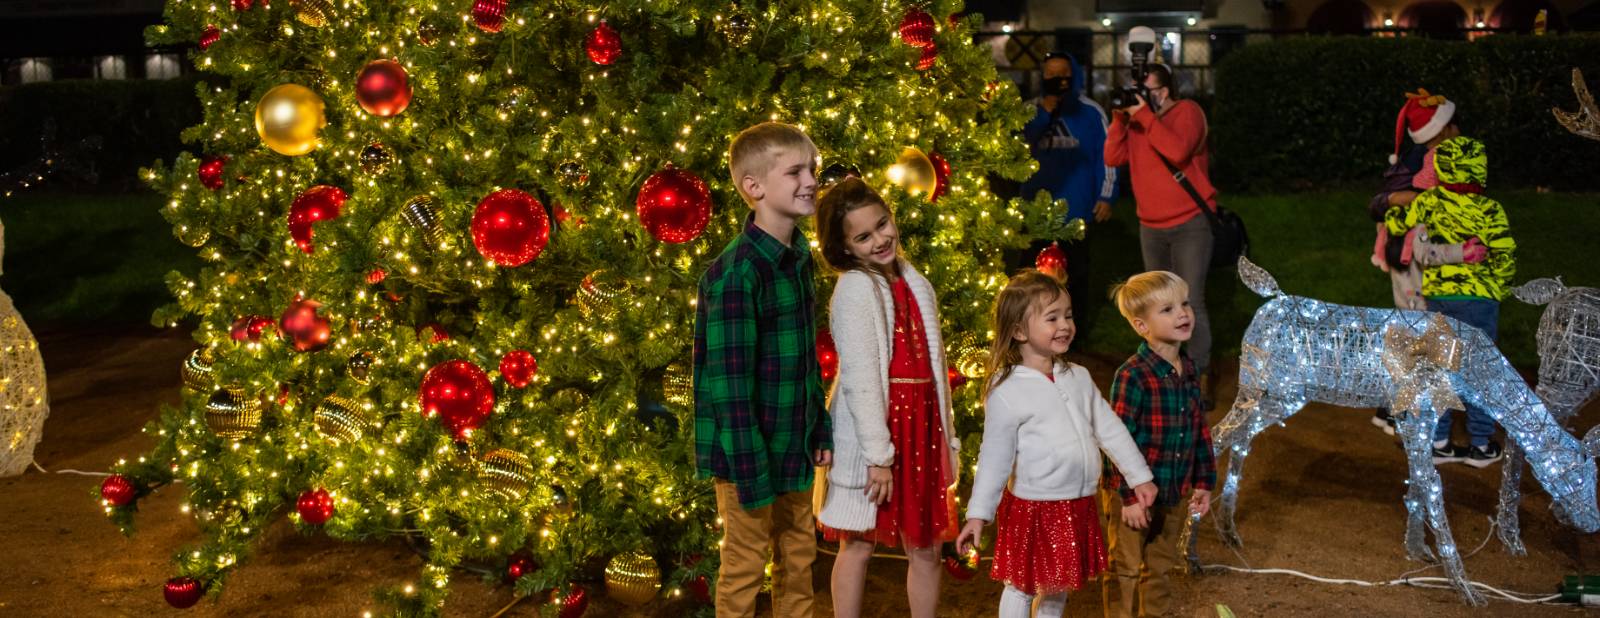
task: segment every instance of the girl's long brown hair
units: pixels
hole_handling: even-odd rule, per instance
[[[1022,362],[1021,343],[1013,336],[1019,328],[1025,328],[1028,317],[1035,309],[1069,293],[1060,281],[1049,275],[1033,269],[1026,269],[1013,276],[996,297],[991,321],[993,337],[988,364],[987,379],[984,391],[985,398],[1011,375],[1013,367]]]
[[[848,253],[848,246],[845,238],[844,219],[850,212],[873,205],[882,206],[893,222],[893,212],[879,194],[861,179],[852,176],[838,182],[823,192],[818,201],[818,209],[815,219],[819,249],[826,263],[836,271],[841,272],[862,267],[862,263]]]

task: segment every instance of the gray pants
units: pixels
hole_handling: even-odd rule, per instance
[[[1188,344],[1188,352],[1195,363],[1197,371],[1203,374],[1209,367],[1211,347],[1211,333],[1205,297],[1206,283],[1214,242],[1209,224],[1203,215],[1198,214],[1186,222],[1174,227],[1162,229],[1140,226],[1141,247],[1144,266],[1147,271],[1165,270],[1176,274],[1189,285],[1189,301],[1196,317],[1192,337]]]

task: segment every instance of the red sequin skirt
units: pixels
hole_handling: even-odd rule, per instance
[[[890,501],[877,507],[875,526],[867,531],[838,530],[819,524],[826,541],[835,542],[844,539],[869,542],[890,547],[900,546],[902,539],[912,548],[932,547],[955,540],[960,530],[954,493],[950,487],[954,473],[950,470],[948,442],[944,435],[935,386],[929,378],[916,381],[892,382],[889,389],[890,407],[887,421],[896,454],[892,467],[893,483]]]
[[[1018,498],[1006,490],[998,507],[996,518],[997,534],[991,577],[1030,595],[1054,593],[1079,589],[1088,580],[1105,570],[1107,563],[1106,547],[1095,496],[1055,501],[1032,501]]]

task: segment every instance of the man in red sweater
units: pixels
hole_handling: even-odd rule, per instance
[[[1216,190],[1208,178],[1207,122],[1203,110],[1193,101],[1177,99],[1170,68],[1164,65],[1151,64],[1145,82],[1151,99],[1138,98],[1138,104],[1114,111],[1104,148],[1105,166],[1128,164],[1136,203],[1144,267],[1148,271],[1173,271],[1189,285],[1189,301],[1195,316],[1194,332],[1187,348],[1201,377],[1203,409],[1210,410],[1214,404],[1214,387],[1209,368],[1211,345],[1210,325],[1205,300],[1206,281],[1213,248],[1212,232],[1196,201],[1181,187],[1163,160],[1180,170],[1212,209],[1216,204]]]

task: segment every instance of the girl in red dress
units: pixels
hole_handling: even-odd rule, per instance
[[[825,536],[842,544],[831,576],[835,615],[850,618],[860,615],[867,566],[876,545],[901,546],[908,558],[907,590],[911,616],[933,618],[937,609],[941,571],[938,548],[958,534],[954,504],[958,445],[951,425],[949,393],[935,296],[931,284],[899,254],[897,227],[884,201],[859,178],[847,178],[822,194],[817,213],[817,236],[824,259],[840,273],[831,302],[830,323],[839,358],[839,375],[829,406],[834,419],[834,460],[826,484],[818,484],[824,495],[819,520]]]

